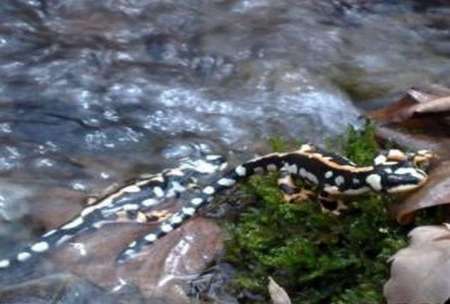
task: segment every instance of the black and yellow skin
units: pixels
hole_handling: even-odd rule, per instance
[[[374,159],[374,164],[370,166],[358,166],[345,158],[332,153],[328,153],[316,147],[306,144],[296,151],[287,153],[273,153],[251,160],[232,169],[202,189],[201,194],[193,196],[182,210],[176,213],[166,220],[154,231],[142,238],[131,243],[127,249],[118,257],[118,262],[122,263],[135,256],[146,246],[151,244],[178,227],[196,213],[198,209],[211,202],[216,194],[232,187],[237,183],[255,174],[270,171],[278,171],[282,173],[279,183],[280,189],[286,194],[286,198],[295,197],[296,193],[301,193],[302,189],[297,189],[291,179],[298,178],[312,185],[317,193],[319,198],[331,202],[335,201],[334,197],[359,195],[369,191],[391,193],[396,193],[410,191],[422,186],[427,180],[427,174],[419,167],[430,160],[434,156],[428,151],[424,150],[414,153],[406,154],[398,150],[390,150],[383,153]]]
[[[270,171],[277,171],[281,173],[279,185],[287,200],[298,199],[312,194],[296,187],[293,179],[300,179],[311,186],[320,201],[331,203],[335,202],[337,197],[358,195],[370,191],[392,193],[411,191],[423,185],[427,179],[427,175],[420,167],[434,156],[425,150],[407,154],[397,150],[389,150],[379,155],[371,166],[359,166],[345,158],[307,144],[295,151],[286,153],[273,153],[250,160],[226,172],[198,191],[188,191],[190,198],[183,208],[162,222],[159,227],[143,237],[132,242],[118,257],[118,262],[122,263],[137,255],[144,248],[183,224],[187,220],[195,215],[199,209],[213,200],[215,195],[229,188],[255,174]],[[97,229],[107,222],[116,222],[120,220],[146,222],[146,212],[160,199],[176,196],[199,186],[196,182],[199,175],[209,174],[223,170],[227,165],[219,155],[207,155],[204,159],[136,181],[86,207],[79,216],[58,228],[48,232],[37,241],[9,259],[0,260],[0,270],[4,270],[14,265],[25,263],[62,244],[76,234],[91,230]]]

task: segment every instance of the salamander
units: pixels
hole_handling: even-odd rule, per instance
[[[123,263],[136,256],[146,246],[150,245],[179,226],[195,215],[198,210],[212,201],[215,195],[231,187],[243,180],[257,173],[272,171],[279,171],[281,175],[278,184],[286,200],[304,197],[304,190],[295,186],[294,178],[298,178],[313,186],[318,195],[319,200],[339,206],[338,197],[360,195],[370,191],[382,193],[400,193],[410,191],[422,186],[427,180],[428,174],[419,167],[427,167],[429,162],[434,156],[429,150],[422,150],[415,153],[407,153],[394,149],[383,152],[376,157],[371,166],[359,166],[346,158],[336,154],[327,152],[310,144],[304,144],[296,151],[285,153],[273,153],[250,160],[228,171],[211,183],[202,188],[200,194],[192,196],[182,209],[163,222],[158,228],[141,238],[132,242],[118,257],[118,262]]]
[[[199,209],[211,202],[216,195],[255,174],[276,171],[280,172],[279,187],[287,201],[303,198],[312,194],[296,186],[294,180],[299,179],[310,185],[317,194],[318,200],[325,203],[335,203],[339,197],[359,195],[370,191],[382,193],[398,193],[410,191],[422,186],[427,180],[427,173],[422,169],[434,155],[425,149],[414,153],[406,153],[395,149],[384,151],[376,157],[371,165],[360,166],[345,158],[334,153],[330,153],[312,145],[305,144],[295,151],[284,153],[273,153],[252,159],[224,172],[202,187],[196,183],[196,175],[210,174],[225,170],[226,163],[220,155],[207,155],[204,160],[199,160],[136,181],[84,208],[78,216],[60,227],[44,234],[39,240],[8,259],[0,260],[0,269],[7,269],[12,266],[22,264],[35,258],[64,243],[76,234],[100,228],[104,223],[125,217],[128,221],[146,222],[146,212],[161,199],[188,193],[187,203],[180,210],[161,222],[156,229],[129,244],[117,258],[117,263],[123,263],[139,254],[145,247],[150,245],[180,226],[195,215]]]
[[[8,259],[0,259],[0,271],[34,261],[40,256],[65,243],[73,237],[82,233],[92,232],[109,223],[128,222],[147,223],[150,219],[149,211],[162,200],[173,197],[177,197],[185,191],[194,190],[203,176],[207,176],[225,169],[227,164],[221,155],[206,154],[200,150],[201,155],[193,159],[182,159],[178,167],[164,170],[159,173],[142,176],[127,183],[115,191],[96,200],[81,210],[80,214],[57,228],[49,231],[43,235],[34,243],[24,248]]]

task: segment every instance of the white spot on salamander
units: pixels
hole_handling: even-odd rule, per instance
[[[139,208],[140,207],[136,204],[127,204],[123,206],[123,209],[126,211],[138,210]]]
[[[173,189],[173,191],[178,192],[183,192],[187,189],[185,187],[180,184],[180,183],[176,181],[172,181],[171,184],[171,189]]]
[[[43,237],[48,237],[52,235],[57,232],[57,229],[52,229],[54,230],[51,230],[44,234]]]
[[[154,186],[153,191],[156,197],[160,198],[164,196],[164,192],[161,187],[155,187]]]
[[[337,176],[335,179],[335,184],[339,186],[345,183],[345,180],[343,176]]]
[[[5,259],[3,260],[1,260],[0,263],[0,268],[6,268],[10,266],[10,261]]]
[[[182,216],[177,214],[178,215],[175,215],[170,218],[170,222],[173,224],[178,224],[182,222],[183,221],[183,217]]]
[[[30,257],[31,259],[31,254],[27,252],[22,252],[17,255],[17,260],[21,262],[23,262],[29,259]]]
[[[287,165],[286,168],[287,171],[292,174],[297,174],[298,172],[298,168],[296,164],[291,164],[293,165]]]
[[[161,229],[164,233],[168,233],[172,231],[173,229],[173,228],[170,224],[166,223],[162,225],[161,224]]]
[[[211,161],[219,159],[223,158],[222,157],[221,155],[208,155],[207,154],[206,159]]]
[[[228,178],[221,178],[217,183],[222,186],[229,187],[233,186],[236,182],[234,179]]]
[[[381,180],[381,176],[377,174],[370,174],[370,175],[366,177],[366,181],[369,186],[374,190],[377,191],[381,191],[382,189]]]
[[[246,168],[242,166],[237,166],[239,167],[236,167],[235,171],[238,176],[242,176],[242,177],[246,175]]]
[[[205,201],[201,198],[195,198],[191,200],[191,204],[195,206],[199,206],[200,205]]]
[[[387,159],[386,156],[382,155],[378,155],[374,160],[374,164],[376,165],[380,165],[384,163],[386,163]]]
[[[228,164],[229,163],[225,162],[223,163],[219,166],[219,170],[221,171],[225,170],[228,165]]]
[[[56,241],[55,246],[58,246],[64,243],[73,237],[71,236],[73,235],[66,235],[68,234],[64,235]]]
[[[135,250],[131,249],[129,249],[125,251],[124,254],[126,256],[129,258],[133,257],[135,254],[136,253]]]
[[[47,251],[49,248],[49,244],[47,242],[43,241],[35,244],[31,247],[31,250],[38,253]]]
[[[270,171],[275,171],[277,170],[277,166],[274,164],[271,164],[267,165],[267,170]]]
[[[178,168],[174,168],[167,171],[166,175],[167,174],[169,176],[184,176],[184,172]],[[164,180],[164,178],[160,178],[162,179],[159,181],[163,182]]]
[[[153,242],[157,240],[157,235],[153,234],[149,234],[145,236],[144,239],[149,242]]]
[[[324,176],[326,177],[324,178],[331,178],[333,175],[333,171],[329,170],[331,171],[327,171]]]
[[[132,185],[125,187],[123,190],[124,192],[133,193],[141,191],[140,187],[136,185]]]
[[[158,204],[160,202],[157,200],[152,198],[148,198],[150,199],[147,199],[141,202],[142,205],[146,207],[150,207]]]
[[[299,171],[300,176],[304,178],[310,182],[314,184],[318,184],[319,182],[316,176],[313,174],[309,172],[303,168],[302,167]]]
[[[210,186],[208,186],[204,188],[202,192],[208,195],[211,195],[215,193],[215,191],[214,187]]]
[[[327,184],[325,184],[324,191],[329,194],[334,195],[336,195],[341,194],[341,193],[338,188],[338,187]]]
[[[181,209],[183,210],[182,211],[185,215],[190,216],[194,215],[195,211],[195,209],[191,207],[185,207]]]
[[[84,221],[82,217],[81,217],[76,218],[76,219],[61,227],[61,229],[65,230],[69,230],[77,227],[83,224]]]

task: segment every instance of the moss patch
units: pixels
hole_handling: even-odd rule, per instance
[[[377,195],[368,195],[349,203],[349,210],[339,217],[321,212],[320,207],[316,202],[305,202],[298,204],[288,204],[283,201],[276,184],[277,175],[273,174],[268,176],[254,176],[242,187],[247,194],[256,197],[255,204],[248,207],[242,214],[238,222],[226,224],[229,235],[225,260],[232,263],[237,269],[237,274],[230,287],[237,294],[245,291],[267,296],[267,276],[271,276],[286,289],[294,303],[383,303],[382,287],[388,276],[389,267],[386,260],[400,248],[406,245],[406,232],[387,216],[385,209],[388,199]],[[350,130],[346,136],[342,149],[348,157],[362,164],[370,163],[378,150],[374,137],[374,130],[370,126],[361,132]],[[283,146],[277,138],[275,146],[277,150]],[[246,303],[253,302],[247,298]]]

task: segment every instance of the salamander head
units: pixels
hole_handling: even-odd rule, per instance
[[[427,181],[428,176],[426,172],[406,161],[376,165],[371,173],[367,176],[366,181],[369,186],[376,192],[399,193],[411,191],[420,187]]]

